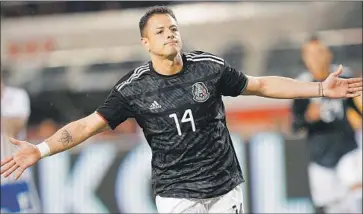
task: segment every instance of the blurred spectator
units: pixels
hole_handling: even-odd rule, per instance
[[[5,86],[1,77],[1,157],[7,157],[14,153],[18,148],[9,142],[9,137],[18,138],[22,140],[27,140],[25,135],[26,135],[27,124],[30,113],[30,105],[28,93],[24,89]],[[40,213],[40,204],[32,174],[30,169],[24,171],[24,176],[15,181],[15,176],[6,177],[1,176],[1,213],[26,213],[31,212]],[[19,173],[20,168],[14,168],[15,165],[11,165],[12,163],[5,167],[11,167]]]
[[[58,125],[51,119],[46,119],[39,124],[37,137],[40,139],[46,139],[55,133],[58,129]]]
[[[322,209],[327,213],[333,213],[337,212],[344,213],[354,213],[359,212],[359,202],[356,197],[351,197],[352,193],[350,188],[357,180],[352,181],[348,186],[344,183],[339,175],[339,172],[346,172],[348,165],[339,163],[343,158],[354,155],[354,151],[357,147],[353,131],[349,123],[345,113],[348,108],[346,100],[340,99],[331,99],[324,97],[294,100],[292,108],[294,116],[293,126],[296,131],[304,129],[307,131],[307,139],[309,150],[310,162],[308,167],[310,188],[311,193],[314,204],[319,210]],[[312,36],[308,42],[303,46],[302,53],[303,60],[308,71],[303,73],[299,77],[300,80],[320,82],[326,79],[330,73],[335,71],[337,66],[331,64],[333,56],[331,50],[320,41],[316,36]],[[345,67],[342,75],[348,77],[353,75],[349,68]],[[351,177],[349,173],[342,177]]]

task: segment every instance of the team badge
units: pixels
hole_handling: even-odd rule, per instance
[[[192,89],[193,99],[198,102],[204,102],[208,99],[210,95],[207,88],[204,83],[200,82],[198,82],[192,85]]]

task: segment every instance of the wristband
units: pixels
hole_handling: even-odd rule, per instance
[[[322,82],[319,82],[319,90],[318,88],[319,93],[319,97],[325,97],[323,87]]]
[[[50,149],[47,143],[45,141],[41,143],[36,145],[36,146],[38,149],[41,155],[41,159],[42,158],[46,157],[50,155]]]

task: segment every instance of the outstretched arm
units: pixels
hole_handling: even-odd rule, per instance
[[[265,97],[283,99],[308,98],[315,97],[320,97],[324,96],[332,98],[338,98],[355,97],[360,95],[362,91],[362,78],[358,78],[344,79],[338,77],[342,72],[342,66],[339,66],[338,70],[330,75],[324,82],[306,82],[295,80],[290,78],[273,76],[258,77],[254,77],[248,76],[248,83],[245,89],[242,94],[245,95],[255,95]]]
[[[17,171],[16,178],[17,180],[21,175],[25,169],[35,164],[42,158],[42,154],[52,155],[66,150],[71,148],[83,142],[90,137],[108,129],[109,125],[97,112],[79,120],[70,123],[59,130],[53,135],[42,143],[35,146],[25,141],[21,141],[11,138],[10,139],[11,142],[21,148],[15,153],[11,156],[7,157],[1,161],[1,174],[7,177],[11,174]]]
[[[24,170],[38,162],[43,157],[61,152],[71,148],[83,142],[89,138],[99,133],[108,129],[114,129],[128,118],[134,116],[132,109],[128,104],[128,100],[124,97],[118,87],[118,85],[125,81],[131,76],[133,72],[130,72],[130,74],[126,75],[117,82],[103,104],[97,108],[96,112],[84,118],[70,123],[59,130],[52,136],[36,146],[25,141],[21,141],[10,138],[11,142],[19,147],[19,150],[11,156],[6,158],[1,161],[1,175],[8,176],[16,171],[16,180],[20,177]]]
[[[58,153],[66,150],[78,145],[86,140],[91,137],[95,135],[108,129],[109,127],[107,122],[96,112],[88,116],[78,120],[70,123],[60,129],[53,135],[44,141],[48,144],[50,151],[50,155]]]
[[[304,82],[285,77],[274,76],[270,76],[256,77],[248,76],[248,84],[246,88],[241,95],[255,95],[263,97],[282,99],[301,98],[319,97],[323,96],[321,87],[321,83],[315,82]]]

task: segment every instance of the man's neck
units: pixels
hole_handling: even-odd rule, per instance
[[[324,80],[328,77],[331,72],[330,71],[330,66],[324,66],[323,68],[319,69],[319,71],[314,72],[314,78],[319,81],[323,81]]]
[[[151,56],[152,63],[153,67],[156,72],[166,76],[171,75],[173,75],[180,72],[182,70],[183,66],[183,62],[181,54],[179,53],[174,57],[170,59],[166,58],[162,58],[158,56]]]

